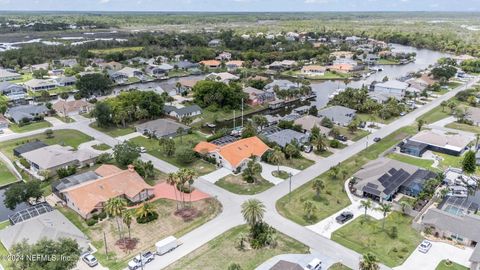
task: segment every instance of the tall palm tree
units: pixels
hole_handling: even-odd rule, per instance
[[[191,169],[186,169],[185,168],[184,173],[185,180],[188,185],[189,195],[189,197],[190,207],[192,202],[191,199],[191,195],[193,191],[192,186],[197,177],[197,173]]]
[[[313,137],[312,139],[312,143],[317,149],[317,151],[324,151],[326,148],[326,143],[325,136],[323,134],[319,134],[319,135]]]
[[[325,186],[324,182],[320,179],[316,179],[313,181],[312,188],[316,193],[316,198],[318,199],[320,197],[320,193],[325,187]]]
[[[118,197],[114,197],[116,198],[111,198],[106,202],[105,207],[104,207],[107,214],[111,217],[115,218],[117,224],[117,228],[119,233],[120,238],[122,238],[120,226],[119,217],[121,217],[123,212],[125,209],[127,205],[127,201],[125,199]]]
[[[122,215],[123,223],[127,226],[128,230],[128,238],[131,239],[131,225],[133,217],[132,212],[130,211],[124,211]]]
[[[251,226],[253,226],[261,222],[262,222],[265,212],[266,211],[265,206],[262,202],[257,199],[249,199],[242,204],[242,209],[241,211],[245,221]]]
[[[284,157],[284,155],[280,148],[281,147],[276,146],[273,150],[273,151],[269,158],[269,162],[275,165],[277,165],[277,172],[280,173],[280,169],[279,168],[280,164]]]
[[[173,187],[174,192],[175,196],[176,208],[178,211],[178,207],[177,190],[178,178],[176,173],[169,173],[167,177],[167,183]]]
[[[407,208],[408,210],[411,206],[409,202],[405,201],[400,201],[400,203],[399,203],[401,207],[402,213],[405,214],[406,214]]]
[[[155,209],[152,204],[145,202],[142,206],[138,207],[135,211],[135,216],[138,218],[144,218],[154,213],[156,213]]]
[[[422,119],[418,119],[420,120],[417,120],[417,130],[420,131],[421,131],[421,130],[423,127],[425,123],[426,122]]]
[[[375,255],[374,255],[371,253],[366,253],[368,254],[364,254],[362,259],[359,264],[359,269],[362,270],[379,270],[380,268],[378,264],[378,260]]]
[[[376,208],[377,211],[379,211],[383,213],[383,217],[382,230],[384,230],[385,222],[386,222],[386,218],[387,214],[391,212],[392,210],[392,205],[389,203],[380,203],[379,207]]]
[[[361,200],[360,203],[360,207],[363,208],[364,208],[364,216],[366,219],[367,214],[367,210],[372,208],[372,203],[371,199],[366,199],[368,200]]]

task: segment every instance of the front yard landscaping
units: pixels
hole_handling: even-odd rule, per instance
[[[476,133],[480,133],[480,127],[478,126],[465,124],[463,123],[454,122],[446,125],[445,127],[455,129],[473,133],[478,134]]]
[[[175,215],[176,209],[176,205],[175,201],[164,199],[160,199],[152,203],[152,204],[159,216],[156,220],[143,224],[139,224],[133,219],[131,227],[131,236],[135,243],[127,248],[121,248],[118,244],[119,237],[115,220],[111,218],[104,219],[92,226],[88,226],[85,220],[68,208],[58,208],[64,215],[92,240],[92,244],[99,250],[95,255],[102,265],[112,270],[117,270],[124,269],[131,258],[137,255],[140,251],[153,250],[156,242],[168,236],[172,235],[179,237],[198,227],[213,218],[220,212],[221,206],[215,199],[207,199],[192,203],[192,207],[196,210],[196,216],[190,217],[185,220],[180,215]],[[104,234],[105,232],[108,251],[108,257],[105,253]],[[124,235],[128,235],[128,228],[123,224],[122,229]]]
[[[8,169],[6,165],[2,162],[0,162],[0,187],[3,186],[13,183],[17,181],[17,179]]]
[[[268,189],[273,186],[273,184],[264,179],[259,175],[256,176],[256,183],[248,183],[243,179],[241,174],[237,175],[229,175],[218,180],[215,185],[219,186],[231,192],[236,194],[247,195],[251,195],[260,193]]]
[[[253,270],[267,260],[277,255],[290,253],[299,254],[308,253],[308,247],[289,237],[278,232],[276,238],[277,244],[275,248],[249,249],[242,251],[238,250],[235,244],[240,236],[248,234],[249,230],[246,224],[234,228],[228,231],[191,253],[164,269],[171,270],[196,270],[200,269],[219,270],[224,270],[232,263],[238,263],[243,270]]]
[[[65,129],[63,130],[53,130],[53,137],[49,138],[43,133],[3,142],[0,143],[0,151],[6,155],[10,160],[14,160],[13,149],[23,144],[36,140],[40,140],[49,145],[57,144],[69,146],[76,148],[81,144],[92,140],[93,138],[81,132],[76,130]]]
[[[18,133],[22,133],[31,131],[39,129],[47,128],[53,126],[47,121],[43,120],[41,121],[31,122],[31,123],[21,126],[17,124],[11,124],[9,127],[13,132]]]
[[[272,175],[275,177],[282,179],[284,179],[284,180],[289,178],[290,176],[290,174],[288,172],[280,170],[281,171],[276,170],[272,172]]]
[[[336,263],[334,264],[327,269],[329,270],[350,270],[352,269],[340,263]]]
[[[386,156],[388,157],[388,158],[400,161],[404,163],[405,163],[420,167],[430,170],[432,170],[433,160],[419,158],[408,155],[396,153],[392,153]]]
[[[309,167],[315,163],[314,161],[307,159],[303,157],[299,157],[301,158],[296,158],[284,159],[280,162],[280,166],[284,166],[292,168],[299,170],[303,170]]]
[[[93,149],[101,151],[105,151],[110,149],[112,148],[108,145],[104,143],[100,143],[102,144],[97,144],[92,146]]]
[[[422,240],[421,235],[411,227],[412,218],[397,212],[393,212],[386,218],[384,231],[382,227],[383,220],[376,220],[367,215],[367,219],[363,216],[358,217],[350,223],[332,233],[332,240],[361,254],[369,252],[373,253],[381,262],[390,267],[394,267],[402,264]],[[396,237],[391,231],[397,230]]]
[[[312,186],[313,180],[294,190],[291,194],[291,198],[287,195],[278,200],[276,206],[280,214],[289,219],[301,225],[307,225],[314,224],[351,204],[344,190],[344,181],[360,169],[366,163],[379,157],[380,155],[403,139],[416,132],[415,126],[408,126],[398,130],[354,156],[348,159],[326,172],[316,177],[324,183],[324,189],[321,190],[319,198],[316,198],[316,194]],[[308,218],[305,213],[305,202],[310,201],[314,206],[313,215]]]
[[[106,128],[100,127],[95,123],[93,123],[89,126],[95,129],[112,137],[115,137],[124,136],[129,134],[135,132],[135,128],[132,126],[122,127],[118,126],[114,126]]]
[[[421,116],[417,118],[417,122],[419,120],[423,120],[425,123],[430,124],[451,116],[451,114],[450,109],[446,107],[442,108],[441,106],[438,106]]]
[[[470,269],[470,268],[463,266],[457,263],[445,260],[442,260],[436,268],[435,270],[466,270]]]
[[[211,172],[216,169],[215,165],[207,162],[199,158],[195,157],[192,163],[185,164],[178,158],[180,153],[184,150],[187,149],[191,150],[196,144],[204,139],[204,137],[196,133],[188,134],[182,136],[178,136],[173,139],[175,143],[175,153],[171,156],[167,156],[162,147],[159,143],[159,140],[153,139],[149,139],[145,137],[141,136],[134,138],[130,140],[140,146],[144,146],[148,153],[173,165],[178,167],[185,168],[189,168],[195,171],[199,175],[203,175]]]

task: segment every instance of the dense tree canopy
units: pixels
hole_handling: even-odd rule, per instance
[[[76,86],[80,94],[84,97],[89,97],[93,95],[102,96],[110,93],[113,85],[112,82],[106,75],[98,73],[93,73],[91,74],[87,74],[79,78],[76,83]]]
[[[248,97],[246,93],[243,92],[241,86],[233,83],[228,85],[224,83],[220,82],[210,81],[199,81],[193,88],[195,103],[204,108],[209,107],[212,109],[217,109],[222,108],[227,110],[240,108],[242,103],[242,97],[245,103]]]

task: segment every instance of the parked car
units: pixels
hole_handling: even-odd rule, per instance
[[[344,212],[343,212],[338,216],[336,217],[336,221],[341,224],[342,224],[348,221],[354,217],[353,213],[346,211]]]
[[[401,111],[400,116],[405,116],[406,114],[406,112],[402,112]]]
[[[372,140],[375,142],[377,142],[381,141],[381,138],[380,137],[376,137]]]
[[[311,151],[312,153],[313,147],[312,145],[307,145],[305,146],[304,147],[304,152],[306,153],[310,153]]]
[[[418,250],[423,253],[427,253],[431,247],[432,245],[432,243],[426,240],[423,240],[419,246],[418,245]]]
[[[86,253],[82,255],[82,259],[88,266],[93,267],[97,266],[98,264],[98,260],[89,252]]]
[[[145,147],[141,146],[140,149],[140,153],[146,153],[147,151]]]
[[[321,266],[322,262],[317,258],[314,259],[303,269],[308,270],[320,270],[321,268]]]
[[[336,139],[344,142],[348,140],[348,139],[346,136],[342,135],[338,135],[334,138]]]
[[[144,253],[142,253],[133,258],[128,264],[128,268],[131,270],[135,270],[140,268],[150,262],[154,260],[154,253],[148,251]]]

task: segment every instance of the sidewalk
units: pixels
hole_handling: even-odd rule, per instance
[[[278,166],[268,164],[264,162],[260,162],[262,169],[261,176],[266,180],[270,182],[275,185],[276,185],[284,181],[286,180],[284,179],[278,178],[273,176],[272,174],[273,172],[278,170]],[[297,174],[301,171],[288,167],[284,166],[279,166],[280,170],[292,174],[292,176]]]

